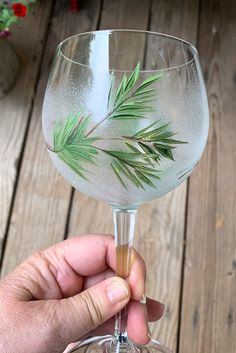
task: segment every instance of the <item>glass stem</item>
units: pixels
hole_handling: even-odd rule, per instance
[[[136,209],[124,209],[113,208],[113,214],[114,230],[116,245],[116,275],[124,279],[126,279],[129,275],[131,267],[132,253],[132,247],[134,235],[135,223]],[[114,333],[115,341],[120,344],[125,345],[129,342],[127,334],[127,306],[122,311],[117,314],[115,318],[115,326]]]

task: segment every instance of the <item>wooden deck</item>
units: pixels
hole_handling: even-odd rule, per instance
[[[38,1],[36,11],[27,17],[21,30],[17,30],[10,38],[22,56],[23,62],[21,74],[15,88],[5,99],[0,101],[0,149],[1,153],[0,174],[0,233],[1,275],[4,276],[35,249],[46,247],[69,236],[90,232],[112,232],[112,220],[107,218],[110,207],[74,191],[59,175],[49,159],[42,136],[41,123],[42,101],[52,56],[59,41],[72,34],[96,29],[121,28],[148,29],[179,36],[197,45],[207,86],[211,116],[211,127],[206,151],[198,167],[189,180],[173,192],[160,199],[143,206],[139,213],[136,236],[136,247],[146,260],[149,269],[147,293],[165,303],[167,308],[163,319],[152,327],[154,336],[172,347],[174,353],[236,353],[236,136],[236,5],[234,0],[223,1],[217,0],[83,0],[80,13],[70,13],[67,8],[69,1]]]

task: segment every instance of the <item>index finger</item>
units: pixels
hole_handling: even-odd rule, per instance
[[[91,235],[84,235],[68,239],[49,248],[44,251],[46,256],[56,269],[61,275],[56,277],[60,278],[60,282],[63,282],[66,288],[69,282],[76,282],[72,278],[71,273],[69,281],[68,271],[64,270],[68,267],[73,271],[75,276],[91,277],[87,279],[87,286],[93,285],[104,279],[105,273],[111,269],[115,272],[116,268],[116,253],[114,237],[112,235],[96,234]],[[144,292],[145,280],[145,264],[142,258],[134,248],[132,254],[132,263],[130,275],[127,280],[131,290],[131,295],[133,299],[140,300]],[[62,277],[63,272],[67,277],[62,281]],[[76,294],[71,292],[67,290],[67,294],[71,295]],[[71,285],[74,289],[77,286]]]
[[[96,234],[88,235],[77,236],[66,240],[44,250],[45,256],[51,260],[55,259],[55,257],[63,263],[71,268],[77,275],[86,276],[86,277],[94,275],[104,271],[110,267],[115,271],[116,263],[116,259],[114,238],[112,235]]]

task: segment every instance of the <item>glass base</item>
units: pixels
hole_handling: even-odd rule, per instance
[[[142,346],[138,346],[134,345],[130,340],[124,343],[117,341],[114,336],[107,335],[105,336],[101,336],[91,337],[77,343],[71,349],[66,351],[66,353],[73,353],[71,352],[78,353],[120,353],[118,352],[127,353],[172,353],[168,348],[164,346],[158,341],[152,339],[149,344]]]

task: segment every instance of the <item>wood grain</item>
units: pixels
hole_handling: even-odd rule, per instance
[[[235,137],[236,125],[235,113],[236,109],[235,93],[236,89],[235,80],[236,70],[235,63],[236,41],[236,9],[234,1],[227,1],[227,4],[220,1],[202,1],[201,8],[199,39],[198,47],[207,84],[211,122],[211,126],[207,149],[196,173],[190,180],[189,203],[187,225],[187,240],[181,325],[180,348],[180,353],[219,353],[223,352],[232,353],[236,352],[236,294],[236,237],[236,224],[235,220],[236,208],[236,190],[235,186],[236,176],[236,141]]]
[[[158,338],[175,352],[177,348],[179,317],[179,304],[181,289],[181,282],[182,260],[184,244],[184,229],[186,209],[186,200],[187,184],[185,181],[180,187],[168,194],[162,198],[144,206],[139,212],[142,213],[143,221],[139,217],[138,230],[139,236],[137,237],[139,242],[138,247],[144,255],[148,270],[147,281],[147,291],[150,296],[156,298],[165,303],[166,308],[164,316],[158,324],[151,325],[152,329],[153,337]],[[195,44],[197,37],[198,11],[198,1],[153,1],[152,6],[150,26],[150,30],[164,33],[180,37]]]
[[[19,183],[17,190],[7,241],[2,269],[2,275],[4,275],[12,269],[35,249],[47,247],[51,244],[63,239],[70,197],[71,188],[59,175],[54,168],[46,150],[41,128],[41,120],[42,100],[49,72],[50,63],[57,45],[61,40],[70,35],[79,32],[87,31],[96,28],[98,20],[100,8],[100,2],[96,0],[87,1],[79,13],[71,13],[67,7],[68,1],[64,2],[65,6],[58,0],[53,15],[43,63],[43,67],[37,92],[35,99],[29,131],[24,154]]]
[[[108,233],[113,234],[112,216],[110,207],[105,203],[92,199],[85,195],[76,191],[74,197],[71,211],[68,234],[69,237],[77,234],[96,233]],[[147,29],[149,14],[149,1],[123,0],[105,0],[103,3],[103,9],[101,14],[100,29],[119,28],[128,28]],[[144,50],[144,42],[135,50]]]
[[[28,121],[32,105],[36,81],[47,29],[49,17],[51,11],[52,1],[47,1],[45,4],[39,3],[34,5],[34,11],[27,16],[22,23],[21,28],[14,28],[10,40],[21,58],[21,71],[14,88],[7,96],[0,100],[0,149],[1,153],[0,174],[0,193],[1,197],[0,218],[0,256],[1,258],[3,240],[6,230],[18,168],[19,161]]]
[[[181,290],[181,263],[183,255],[183,242],[186,188],[186,184],[161,199],[144,206],[139,211],[137,224],[136,245],[145,258],[148,268],[147,294],[166,303],[166,313],[160,322],[153,327],[153,335],[180,353],[236,353],[236,330],[236,280],[236,224],[235,220],[236,206],[236,138],[235,101],[236,79],[235,57],[236,47],[236,9],[234,1],[207,0],[201,1],[198,40],[200,55],[207,84],[211,115],[211,127],[207,150],[198,168],[191,178],[187,215],[187,238],[184,268],[184,279],[179,346],[177,347],[180,294]],[[2,275],[6,274],[36,248],[42,248],[63,239],[66,223],[71,189],[57,173],[47,155],[42,136],[40,119],[43,95],[52,56],[56,46],[61,39],[76,32],[95,29],[99,18],[100,1],[94,0],[84,1],[80,13],[74,14],[67,12],[68,1],[63,2],[58,0],[52,17],[43,65],[35,99],[34,93],[52,2],[38,2],[36,11],[24,20],[22,29],[17,29],[11,39],[22,56],[23,64],[19,79],[13,91],[0,102],[0,147],[1,155],[0,172],[0,251],[5,232],[23,144],[32,107],[32,117],[25,147],[4,256]],[[104,0],[101,16],[101,28],[121,27],[146,28],[149,20],[151,29],[179,36],[195,43],[198,19],[198,0],[153,0],[149,19],[147,14],[149,2],[144,1]],[[73,202],[69,228],[69,236],[81,233],[98,232],[113,233],[111,214],[109,206],[76,192]]]
[[[138,215],[136,233],[136,247],[142,254],[147,264],[148,270],[148,277],[147,294],[166,303],[166,314],[161,321],[153,326],[153,336],[160,339],[175,350],[176,346],[178,327],[179,298],[181,285],[181,271],[185,213],[186,183],[179,188],[161,199],[146,205],[141,208]],[[165,32],[174,35],[178,35],[190,41],[195,42],[197,33],[198,1],[192,1],[190,5],[189,1],[175,1],[161,1],[153,1],[151,12],[150,30]],[[111,211],[108,205],[90,198],[78,192],[75,192],[69,226],[69,236],[81,233],[99,232],[104,233],[113,233]],[[114,1],[105,1],[101,19],[101,28],[109,28],[112,24],[114,28],[133,28],[146,29],[148,24],[148,9],[143,6],[146,2]]]
[[[14,47],[9,41],[4,38],[0,38],[0,51],[1,55],[0,78],[0,100],[6,96],[7,94],[13,87],[19,74],[20,64],[20,58],[16,51],[15,51]]]
[[[120,28],[127,29],[138,29],[143,30],[147,29],[148,25],[150,8],[150,0],[143,1],[127,0],[103,0],[103,8],[100,25],[100,29],[109,29],[113,28],[122,29]]]

